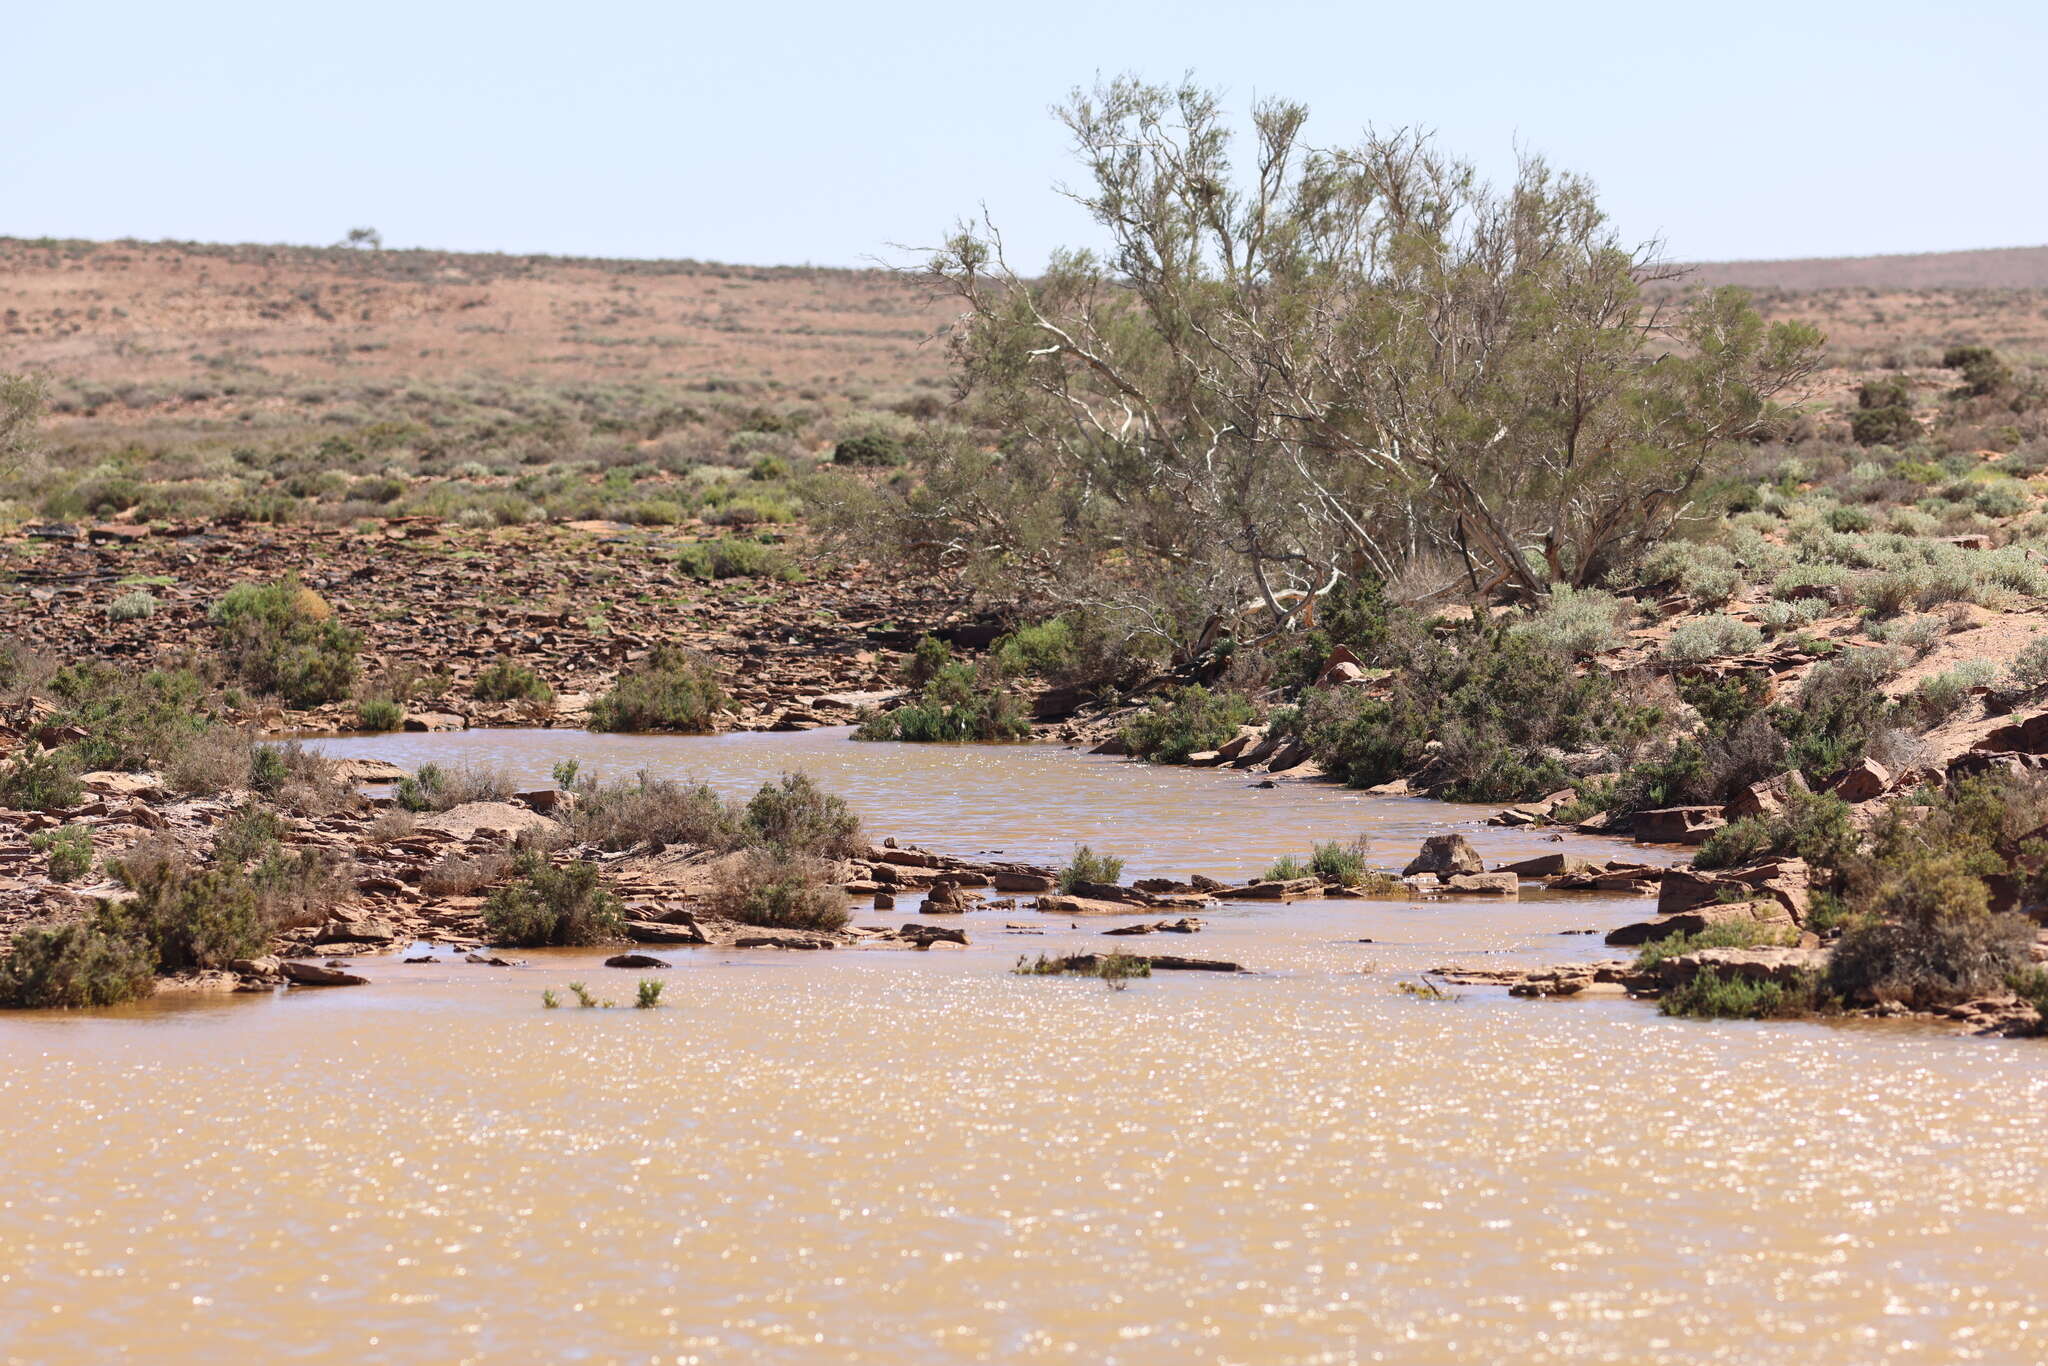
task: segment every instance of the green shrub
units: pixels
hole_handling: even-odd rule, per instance
[[[1749,653],[1762,645],[1762,634],[1757,627],[1726,616],[1711,616],[1683,622],[1666,641],[1663,652],[1666,658],[1681,662],[1698,662]]]
[[[1796,698],[1771,709],[1772,724],[1786,737],[1786,760],[1813,781],[1826,780],[1862,759],[1872,739],[1891,725],[1893,708],[1882,687],[1896,673],[1901,659],[1889,649],[1856,650],[1814,666],[1802,684]]]
[[[1991,347],[1983,345],[1960,345],[1947,348],[1942,363],[1944,368],[1960,370],[1964,381],[1960,392],[1965,395],[1981,397],[1993,394],[2010,386],[2013,380],[2012,372]]]
[[[1788,989],[1778,983],[1722,976],[1713,969],[1702,969],[1689,982],[1664,993],[1659,1002],[1660,1012],[1668,1016],[1719,1019],[1763,1019],[1803,1013],[1812,1008],[1813,989],[1808,987]]]
[[[738,820],[722,797],[703,782],[686,783],[652,776],[643,769],[634,779],[606,783],[592,778],[563,784],[575,792],[568,820],[578,840],[613,852],[648,842],[722,848],[735,846],[740,840]]]
[[[911,688],[922,688],[955,662],[951,646],[943,640],[928,634],[919,638],[899,672],[900,679]]]
[[[1122,877],[1125,861],[1121,857],[1097,853],[1084,844],[1076,847],[1068,864],[1059,873],[1058,880],[1061,891],[1071,893],[1075,887],[1085,883],[1116,885]]]
[[[1289,881],[1306,877],[1310,871],[1310,865],[1296,855],[1286,854],[1277,859],[1269,866],[1264,875],[1264,879],[1270,881]]]
[[[854,732],[855,740],[923,742],[998,741],[1024,738],[1031,728],[1016,697],[1007,690],[999,676],[964,663],[945,663],[930,676],[916,699],[889,711],[865,716]]]
[[[514,861],[519,880],[492,892],[482,913],[489,942],[516,947],[585,946],[616,939],[621,932],[623,916],[618,901],[600,885],[597,865],[579,860],[556,868],[537,852],[525,851]]]
[[[833,453],[834,464],[855,466],[891,466],[903,463],[902,441],[892,436],[876,433],[853,436],[837,443]]]
[[[364,731],[384,732],[398,729],[403,723],[405,713],[403,706],[387,698],[364,699],[358,702],[356,712],[358,727]]]
[[[643,1009],[658,1008],[664,985],[660,980],[650,978],[639,981],[637,989],[636,1008]]]
[[[153,986],[151,960],[146,948],[133,938],[109,934],[88,923],[78,922],[50,928],[29,927],[15,934],[10,955],[0,962],[0,1006],[15,1008],[83,1008],[107,1006],[150,993]]]
[[[805,854],[790,855],[756,848],[731,861],[706,898],[712,912],[737,923],[767,928],[831,932],[841,930],[850,922],[851,914],[844,888],[836,883],[832,864]]]
[[[1697,933],[1680,933],[1647,943],[1639,949],[1635,962],[1637,971],[1648,971],[1667,959],[1706,949],[1789,945],[1797,942],[1800,933],[1789,925],[1762,922],[1751,919],[1730,920],[1710,924]]]
[[[1553,591],[1540,612],[1512,629],[1513,633],[1583,659],[1620,645],[1625,638],[1623,627],[1630,607],[1621,600],[1598,590],[1575,590],[1561,586]]]
[[[786,553],[776,547],[755,540],[733,537],[687,545],[678,552],[675,562],[683,572],[701,581],[741,578],[763,578],[792,582],[800,576]]]
[[[1249,699],[1235,692],[1213,692],[1197,684],[1174,691],[1167,699],[1140,712],[1123,727],[1122,738],[1130,754],[1158,763],[1184,763],[1192,753],[1215,750],[1236,737],[1240,728],[1255,719],[1256,711]]]
[[[61,752],[45,751],[30,743],[0,770],[0,808],[40,811],[62,810],[77,806],[84,796],[71,758]]]
[[[860,850],[860,822],[838,795],[822,792],[806,774],[785,772],[776,782],[764,783],[747,804],[742,821],[746,841],[784,853],[801,853],[824,857],[848,857]]]
[[[330,606],[293,576],[272,584],[236,584],[209,611],[223,655],[232,670],[251,687],[282,697],[287,704],[300,707],[317,705],[346,696],[355,681],[361,634],[333,619]]]
[[[1350,887],[1364,884],[1372,874],[1367,863],[1370,845],[1367,837],[1361,834],[1345,845],[1336,841],[1316,842],[1309,863],[1310,872],[1327,883]]]
[[[265,922],[254,885],[239,867],[222,867],[200,870],[176,858],[144,861],[132,854],[114,867],[134,895],[131,900],[103,902],[97,919],[101,931],[145,944],[158,972],[222,968],[235,959],[258,956],[266,950],[273,927]]]
[[[1071,674],[1080,658],[1075,629],[1065,617],[1057,617],[1037,625],[1022,627],[998,640],[992,651],[996,665],[1004,674],[1012,676],[1031,675],[1058,678]]]
[[[717,714],[731,703],[719,682],[715,666],[708,657],[680,646],[658,645],[644,661],[620,675],[613,687],[591,707],[587,724],[592,731],[709,731]]]
[[[90,829],[84,826],[68,825],[56,829],[37,832],[28,838],[32,848],[47,855],[49,876],[54,881],[61,883],[76,881],[90,872],[93,860],[93,842]]]
[[[108,604],[107,613],[109,620],[116,623],[147,619],[154,616],[160,604],[154,595],[143,589],[136,589],[116,597]]]
[[[2035,637],[2013,658],[2008,667],[2008,676],[2015,685],[2029,692],[2048,684],[2048,633]]]
[[[70,756],[81,771],[115,770],[132,771],[168,766],[183,750],[215,727],[213,695],[204,678],[185,668],[152,669],[139,673],[107,662],[88,660],[55,671],[47,688],[59,705],[49,722],[84,730],[87,737],[69,746]]]
[[[1841,798],[1827,793],[1810,793],[1792,787],[1785,793],[1780,811],[1771,815],[1745,818],[1732,822],[1711,833],[1695,853],[1694,866],[1701,869],[1743,867],[1775,857],[1796,856],[1821,869],[1840,869],[1857,850],[1860,840],[1850,821],[1851,808]]]
[[[555,691],[534,669],[514,661],[501,659],[494,662],[479,674],[472,687],[472,697],[489,702],[526,701],[545,704],[554,701]]]
[[[1922,426],[1913,414],[1910,388],[1902,377],[1864,382],[1859,388],[1858,409],[1851,414],[1852,437],[1858,445],[1904,448],[1922,435]]]

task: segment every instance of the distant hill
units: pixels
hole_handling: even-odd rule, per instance
[[[1842,289],[1906,290],[1925,289],[2048,289],[2048,245],[1946,252],[1849,257],[1697,263],[1689,266],[1688,283],[1710,285],[1735,284],[1752,288],[1791,291]]]

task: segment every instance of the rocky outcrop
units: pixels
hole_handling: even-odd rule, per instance
[[[1427,837],[1419,852],[1402,870],[1403,877],[1424,873],[1443,875],[1478,874],[1484,872],[1484,863],[1477,851],[1463,835],[1454,833]]]

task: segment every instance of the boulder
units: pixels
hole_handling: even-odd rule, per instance
[[[406,770],[389,761],[365,758],[352,758],[337,761],[336,776],[344,782],[374,784],[400,781],[409,775]]]
[[[1050,874],[1032,873],[1017,871],[1000,870],[990,873],[990,883],[998,891],[1009,893],[1034,893],[1052,891],[1057,887],[1057,879]]]
[[[1659,984],[1666,990],[1687,984],[1702,971],[1710,969],[1725,980],[1741,980],[1793,985],[1823,970],[1828,956],[1826,950],[1789,947],[1702,949],[1664,959],[1656,967]]]
[[[1633,947],[1664,940],[1680,934],[1697,935],[1712,926],[1734,922],[1749,921],[1783,930],[1783,937],[1790,937],[1796,928],[1790,914],[1774,900],[1755,900],[1738,902],[1711,902],[1692,909],[1618,927],[1607,935],[1604,942],[1616,947]]]
[[[1519,880],[1515,874],[1506,872],[1452,874],[1442,879],[1443,891],[1452,894],[1481,895],[1514,898],[1519,897]]]
[[[1828,790],[1850,804],[1860,803],[1883,795],[1890,788],[1893,778],[1890,770],[1873,759],[1866,758],[1833,780]]]
[[[460,715],[442,712],[408,713],[403,719],[402,728],[408,732],[439,732],[460,731],[467,727],[466,719]]]
[[[1402,876],[1410,876],[1420,873],[1451,874],[1478,874],[1484,872],[1483,861],[1477,851],[1462,834],[1454,833],[1427,837],[1416,857],[1403,868]]]
[[[1129,903],[1113,901],[1105,901],[1064,894],[1049,894],[1038,897],[1034,903],[1035,909],[1046,913],[1077,915],[1113,915],[1126,916],[1132,913]]]
[[[552,816],[568,810],[574,803],[574,795],[557,788],[548,788],[515,793],[513,800],[543,815]]]
[[[622,931],[626,938],[636,943],[651,945],[701,945],[709,942],[702,930],[693,923],[684,924],[630,919],[623,922]]]
[[[1713,831],[1726,823],[1720,806],[1684,806],[1640,812],[1635,815],[1632,830],[1634,840],[1641,843],[1679,844],[1698,845]]]
[[[435,831],[463,840],[485,837],[508,841],[527,833],[551,832],[560,829],[556,822],[525,806],[509,802],[474,802],[456,806],[446,811],[419,818],[415,823],[415,830]]]
[[[148,798],[163,794],[163,781],[154,774],[107,771],[81,774],[78,781],[85,790],[103,796],[131,798]]]
[[[1281,880],[1262,880],[1228,891],[1223,895],[1235,899],[1278,900],[1284,901],[1319,896],[1324,892],[1321,879],[1313,877]]]
[[[604,965],[611,968],[628,969],[649,969],[666,968],[671,965],[664,960],[648,955],[636,953],[622,953],[606,959]]]
[[[280,970],[285,977],[294,984],[309,986],[339,986],[368,984],[368,979],[359,975],[317,964],[287,960],[281,963]]]
[[[1724,818],[1730,821],[1751,817],[1774,815],[1782,810],[1788,794],[1794,791],[1802,793],[1809,791],[1803,775],[1794,770],[1751,784],[1736,795],[1724,809]]]
[[[1495,871],[1511,873],[1522,879],[1533,879],[1569,875],[1592,875],[1607,871],[1609,860],[1562,853],[1553,853],[1534,857],[1503,865]]]
[[[966,946],[969,942],[964,930],[912,922],[903,924],[896,933],[898,938],[913,943],[918,949],[928,949],[933,943],[944,942]]]

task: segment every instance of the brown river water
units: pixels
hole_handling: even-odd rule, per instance
[[[1291,1363],[2038,1362],[2048,1358],[2048,1048],[1903,1026],[1675,1022],[1629,1001],[1529,1002],[1481,988],[1440,1004],[1406,997],[1393,984],[1441,962],[1534,962],[1601,953],[1597,937],[1565,935],[1641,916],[1640,900],[1556,897],[1511,904],[1337,902],[1215,909],[1203,934],[1140,946],[1243,961],[1247,976],[1164,975],[1113,992],[1097,981],[1012,976],[1016,955],[1121,942],[1031,911],[969,914],[969,950],[671,951],[663,1009],[542,1010],[539,991],[578,980],[623,1003],[634,982],[590,952],[532,953],[519,968],[365,959],[373,986],[0,1018],[0,1359],[9,1362]],[[1115,763],[1048,748],[855,746],[839,732],[693,739],[478,732],[328,742],[328,750],[414,763],[475,756],[539,779],[558,758],[706,777],[736,791],[793,766],[850,795],[874,831],[949,850],[1059,859],[1080,839],[1127,855],[1129,874],[1254,871],[1279,853],[1368,830],[1382,862],[1402,862],[1424,834],[1460,827],[1493,859],[1559,848],[1537,836],[1475,826],[1480,810]]]

